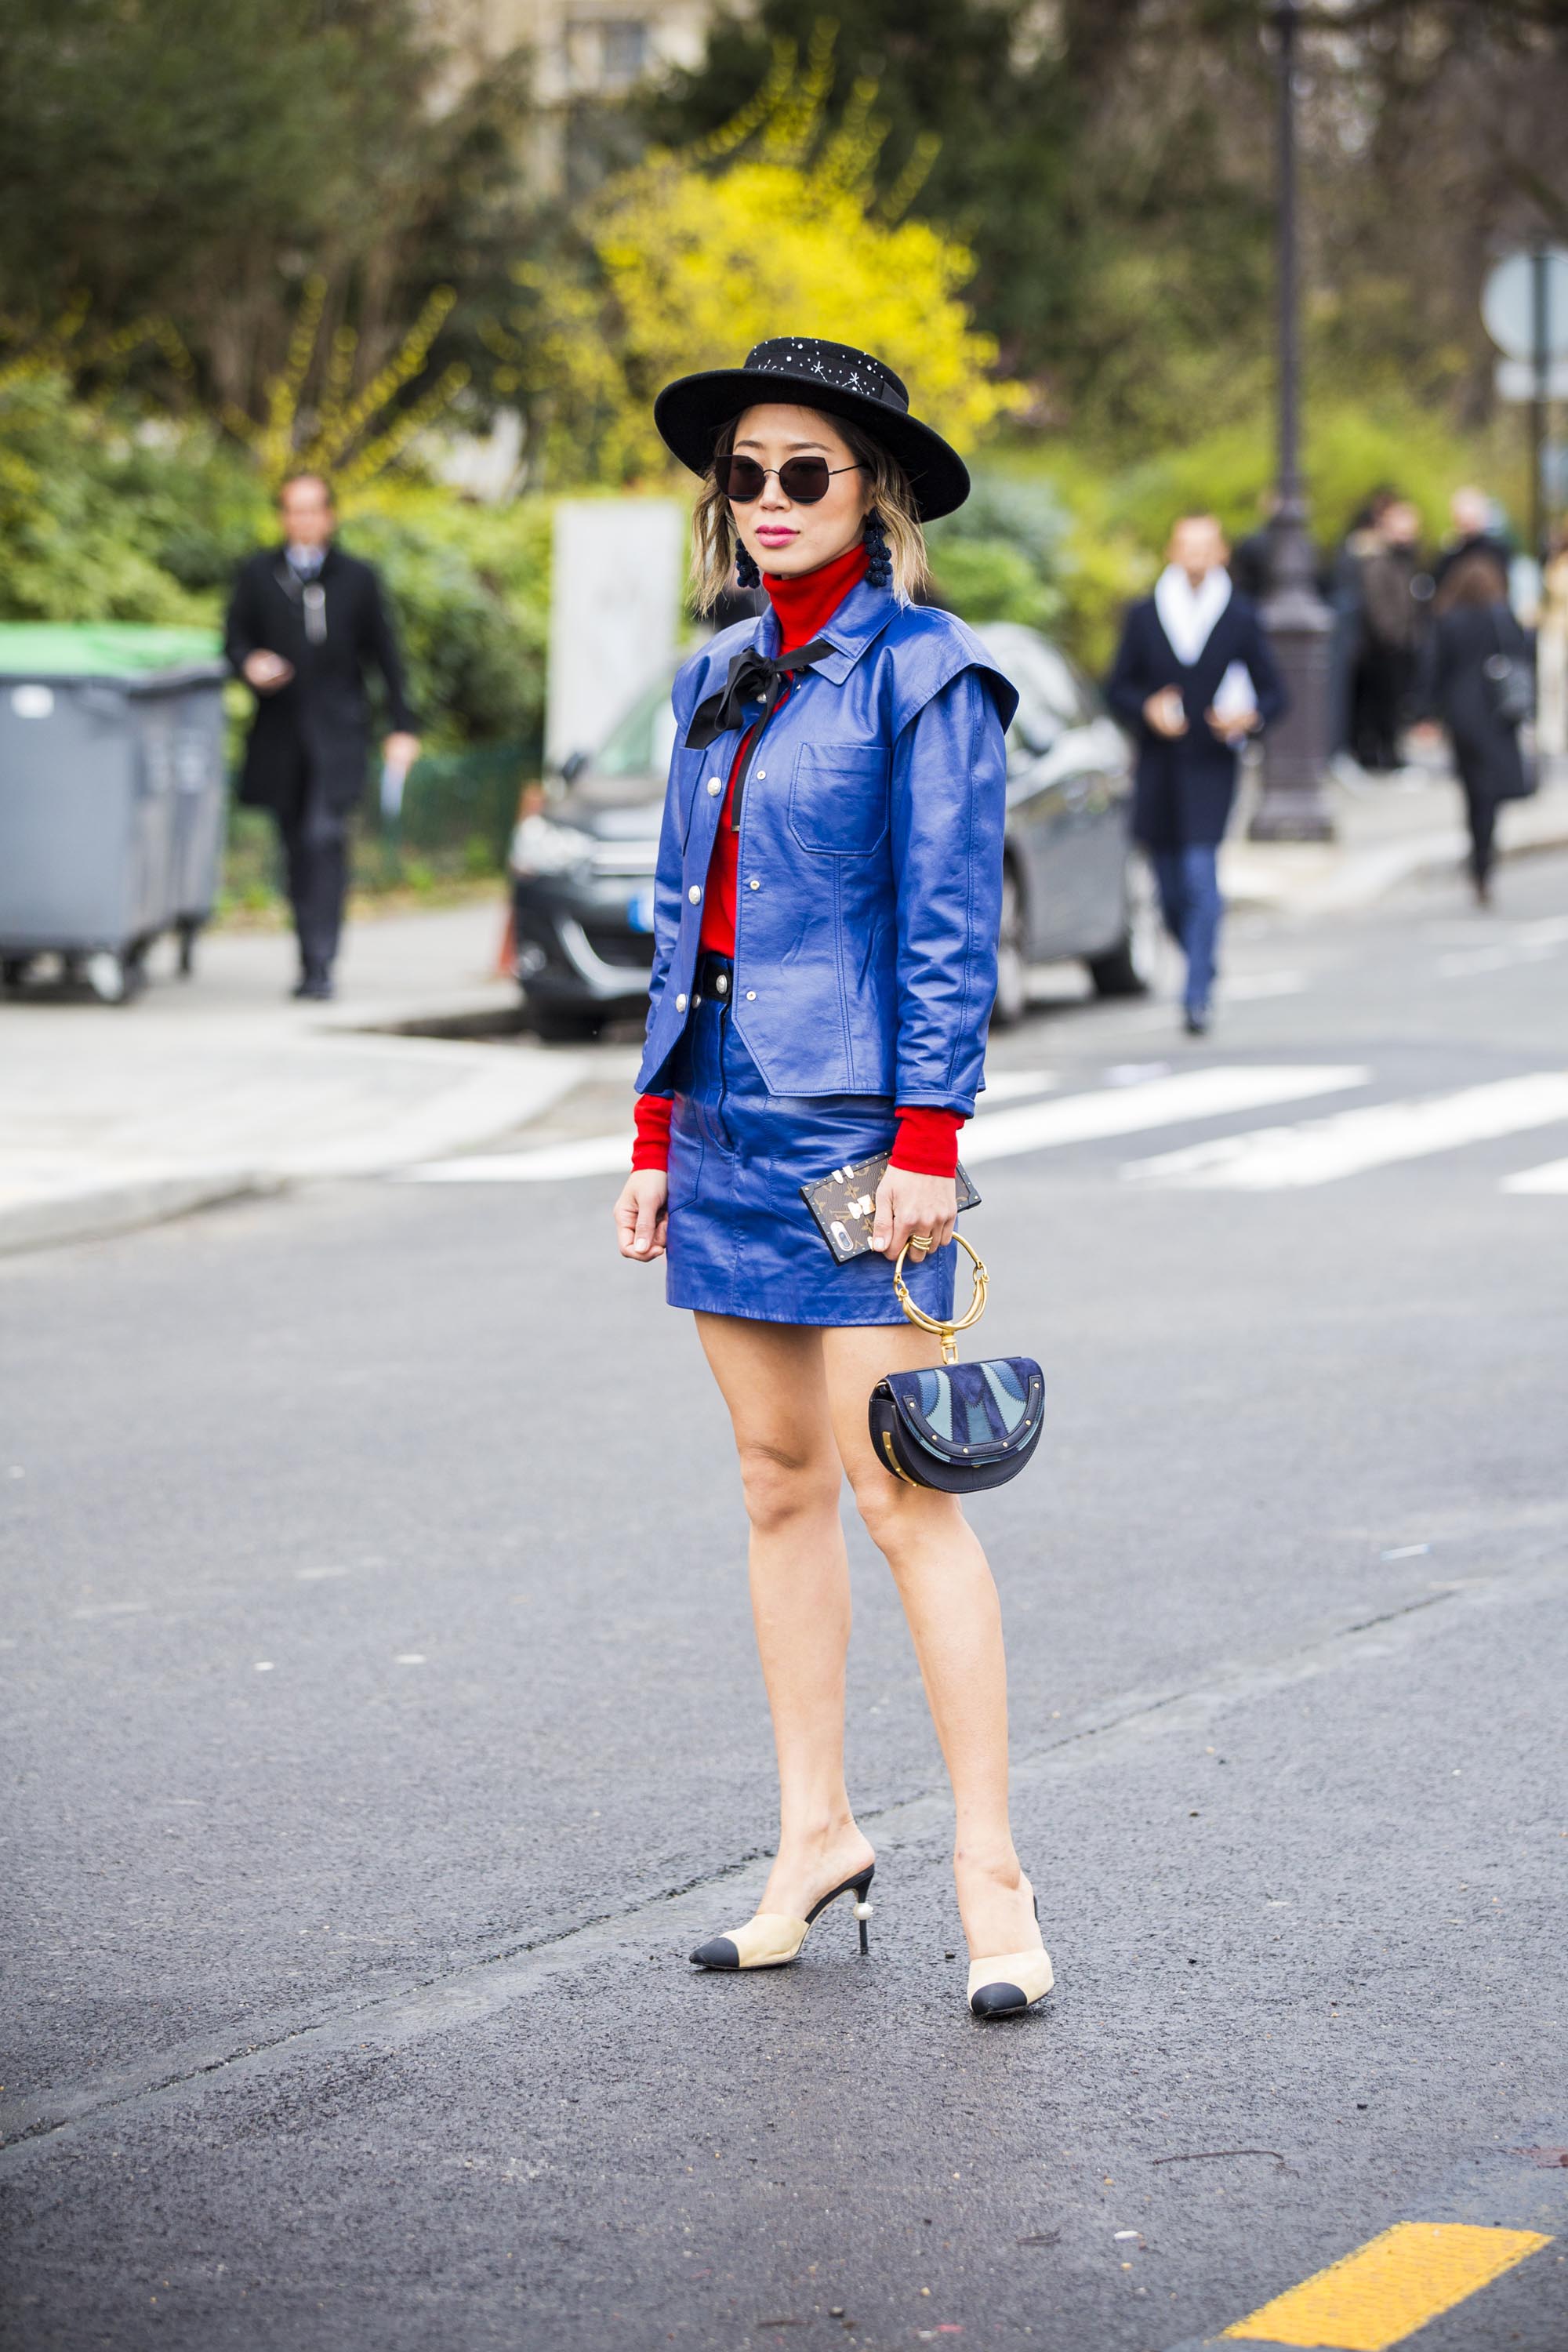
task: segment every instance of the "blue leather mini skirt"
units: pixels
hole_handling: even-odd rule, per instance
[[[710,993],[698,997],[675,1061],[668,1172],[667,1296],[671,1306],[731,1317],[815,1327],[899,1325],[905,1319],[892,1290],[893,1265],[879,1253],[868,1253],[844,1265],[836,1262],[799,1191],[842,1166],[889,1150],[898,1126],[892,1099],[875,1096],[788,1097],[773,1095],[735,1028],[728,1002]],[[904,1276],[913,1299],[930,1315],[946,1319],[952,1312],[956,1250],[951,1244],[921,1265],[907,1258]]]

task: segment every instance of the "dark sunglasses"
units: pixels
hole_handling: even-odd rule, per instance
[[[826,496],[831,479],[844,471],[866,470],[860,464],[831,469],[824,457],[810,456],[794,457],[778,468],[766,468],[751,457],[732,454],[715,460],[715,478],[720,490],[733,503],[750,503],[761,496],[769,474],[774,474],[784,497],[794,503],[815,504]]]

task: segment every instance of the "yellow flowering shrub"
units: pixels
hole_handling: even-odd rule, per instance
[[[670,156],[658,156],[608,185],[592,224],[598,283],[591,286],[562,268],[531,266],[517,272],[526,302],[516,321],[527,359],[515,380],[532,411],[549,479],[625,484],[661,472],[670,464],[652,425],[651,399],[664,383],[684,373],[738,364],[753,342],[784,333],[825,338],[874,352],[907,381],[915,410],[964,449],[994,422],[1025,405],[1024,387],[996,379],[996,345],[973,327],[961,295],[973,269],[969,251],[928,222],[879,218],[865,188],[839,173],[763,155],[710,175]]]

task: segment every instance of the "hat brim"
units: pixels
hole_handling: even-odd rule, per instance
[[[894,456],[909,478],[920,520],[924,523],[956,510],[970,495],[970,477],[963,459],[932,428],[872,397],[844,391],[805,374],[738,369],[697,373],[673,382],[658,395],[654,406],[655,425],[672,454],[694,474],[707,473],[721,426],[749,406],[760,403],[798,403],[851,422]]]

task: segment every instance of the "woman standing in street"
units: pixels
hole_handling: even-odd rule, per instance
[[[781,1778],[778,1847],[757,1915],[692,1954],[704,1969],[760,1969],[793,1960],[819,1911],[851,1892],[863,1925],[876,1858],[852,1811],[844,1773],[845,1669],[851,1601],[839,1501],[844,1475],[900,1592],[954,1793],[956,1893],[971,1953],[970,2006],[983,2017],[1026,2009],[1052,1980],[1008,1820],[1005,1670],[997,1595],[984,1556],[954,1497],[902,1481],[872,1454],[867,1418],[869,1391],[891,1370],[934,1364],[935,1342],[906,1323],[893,1291],[894,1261],[908,1244],[910,1294],[930,1316],[952,1317],[957,1131],[975,1105],[995,977],[1005,808],[1005,730],[1017,699],[980,644],[952,615],[909,601],[926,575],[921,523],[962,505],[970,486],[961,459],[910,412],[904,385],[880,361],[838,344],[789,338],[758,344],[742,368],[682,378],[658,396],[655,418],[668,446],[703,481],[693,520],[700,598],[710,607],[733,573],[767,590],[769,612],[713,637],[681,670],[655,897],[656,947],[633,1171],[615,1211],[622,1254],[647,1262],[666,1255],[669,1303],[690,1310],[732,1421],[750,1526],[750,1588]],[[889,1149],[870,1253],[839,1265],[819,1233],[799,1188]]]
[[[1525,797],[1530,789],[1518,732],[1531,696],[1530,643],[1509,606],[1506,574],[1489,549],[1478,548],[1460,554],[1445,574],[1434,600],[1434,624],[1424,650],[1419,701],[1422,711],[1439,718],[1447,728],[1465,798],[1471,843],[1470,869],[1478,903],[1489,904],[1497,807],[1503,801]]]

